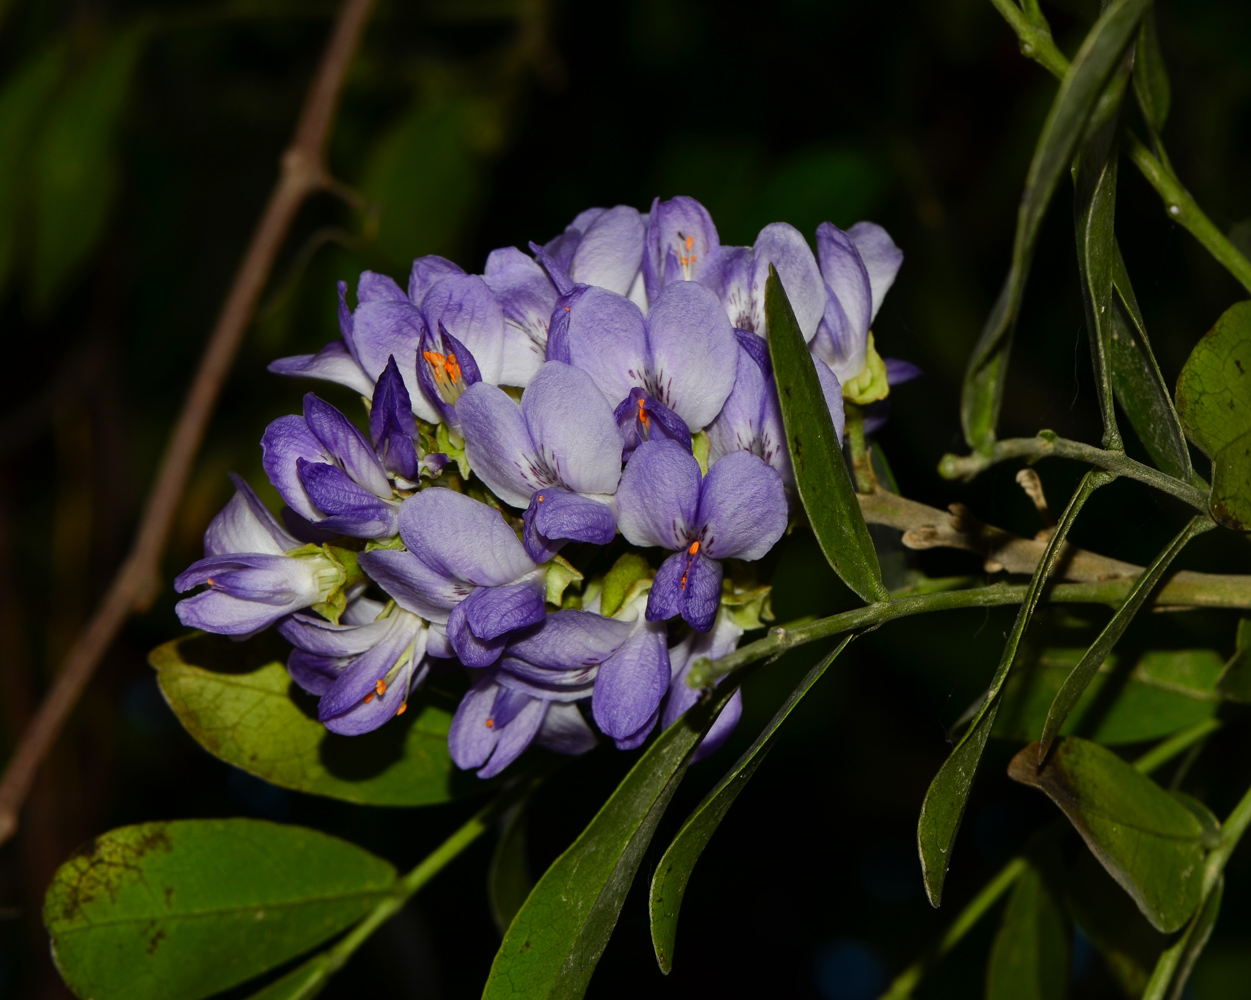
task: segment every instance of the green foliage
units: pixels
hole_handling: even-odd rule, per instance
[[[1159,930],[1168,934],[1181,928],[1194,912],[1202,896],[1202,864],[1216,841],[1216,821],[1197,803],[1176,798],[1107,749],[1088,741],[1068,736],[1059,741],[1041,768],[1037,743],[1019,752],[1009,766],[1009,777],[1043,791],[1061,809],[1101,863],[1134,900],[1141,912]]]
[[[1220,701],[1214,686],[1223,662],[1214,650],[1148,651],[1125,670],[1114,654],[1101,663],[1060,729],[1060,735],[1081,734],[1103,745],[1139,743],[1163,737],[1215,716]],[[1039,735],[1055,697],[1088,651],[1077,649],[1050,649],[1015,668],[1006,686],[992,736],[1029,742]]]
[[[1143,13],[1149,6],[1148,0],[1116,0],[1105,10],[1089,33],[1061,83],[1034,152],[1019,211],[1011,265],[1005,283],[969,361],[962,397],[961,416],[967,444],[987,454],[994,442],[1012,338],[1041,221],[1061,175],[1070,163],[1099,97],[1135,33]]]
[[[117,192],[120,164],[117,143],[127,92],[150,31],[142,24],[115,37],[52,104],[31,150],[32,208],[34,228],[31,280],[33,304],[38,312],[47,312],[68,280],[85,265],[103,233]]]
[[[527,852],[527,819],[528,799],[523,799],[507,811],[499,825],[500,833],[487,873],[488,898],[493,919],[501,935],[505,934],[515,915],[521,908],[534,885],[529,866]]]
[[[1216,686],[1221,695],[1231,700],[1243,703],[1251,703],[1251,619],[1244,618],[1238,624],[1235,654],[1226,665],[1217,682]]]
[[[1219,914],[1224,888],[1224,877],[1221,876],[1182,934],[1162,955],[1148,984],[1142,995],[1142,1000],[1180,1000],[1194,965],[1210,937]]]
[[[306,1000],[319,994],[324,987],[331,972],[329,957],[323,953],[319,953],[273,982],[249,996],[248,1000]]]
[[[329,733],[316,717],[316,701],[294,685],[283,664],[255,642],[242,646],[222,637],[195,634],[162,645],[149,654],[163,694],[188,732],[210,753],[278,786],[370,805],[413,806],[443,802],[474,786],[453,766],[446,745],[451,712],[425,694],[411,703],[404,717],[367,736],[344,737]]]
[[[1197,344],[1183,368],[1177,385],[1177,405],[1186,434],[1212,460],[1213,472],[1211,503],[1212,517],[1223,526],[1242,531],[1251,530],[1251,302],[1240,302],[1229,308]]]
[[[196,1000],[241,983],[296,956],[354,923],[394,890],[395,872],[390,864],[349,843],[312,830],[254,820],[236,819],[157,823],[119,828],[89,843],[57,871],[46,897],[44,918],[53,943],[53,954],[63,978],[79,995],[104,1000]]]
[[[688,817],[656,866],[650,889],[649,905],[653,946],[661,971],[667,974],[672,967],[678,915],[689,879],[700,856],[732,805],[774,744],[783,726],[796,706],[804,698],[850,641],[849,635],[807,674],[751,745]]]
[[[513,920],[494,960],[482,1000],[575,1000],[582,997],[616,923],[623,902],[657,826],[687,768],[691,755],[735,690],[740,676],[728,679],[654,740],[574,843],[546,871]]]
[[[765,308],[769,346],[787,440],[800,498],[824,555],[839,577],[866,602],[884,601],[888,596],[882,582],[877,555],[859,506],[810,355],[775,268],[771,265],[766,287]]]
[[[1039,869],[1031,864],[1018,881],[1009,899],[993,944],[987,970],[986,1000],[1063,1000],[1068,986],[1072,930],[1064,910]]]
[[[1154,134],[1162,131],[1171,107],[1171,88],[1161,50],[1154,8],[1143,17],[1136,47],[1133,80],[1135,93],[1141,113]]]

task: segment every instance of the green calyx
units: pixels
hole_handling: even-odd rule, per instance
[[[844,399],[853,404],[862,406],[886,398],[889,393],[885,363],[876,350],[873,332],[868,332],[866,360],[865,366],[861,373],[846,382],[842,387]]]
[[[347,592],[365,577],[360,567],[357,552],[329,544],[318,545],[310,543],[286,552],[288,556],[313,562],[316,566],[316,573],[322,600],[311,605],[311,609],[336,625],[347,606]]]

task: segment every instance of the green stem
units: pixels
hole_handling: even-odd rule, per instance
[[[1050,457],[1069,458],[1089,464],[1120,476],[1138,481],[1174,496],[1206,514],[1209,508],[1209,491],[1174,478],[1160,471],[1128,457],[1122,452],[1105,450],[1094,446],[1062,438],[1045,429],[1033,438],[1012,438],[996,442],[990,455],[975,453],[964,456],[946,454],[939,462],[939,472],[944,478],[969,480],[994,464],[1016,458],[1025,458],[1031,462]]]
[[[863,428],[863,411],[859,406],[848,404],[845,407],[845,430],[851,457],[852,467],[857,492],[863,494],[872,494],[877,488],[877,480],[872,468]]]
[[[1143,773],[1151,773],[1175,757],[1222,727],[1222,721],[1213,718],[1202,721],[1179,731],[1150,750],[1133,762],[1133,766]]]
[[[1189,231],[1244,287],[1251,291],[1251,262],[1205,215],[1174,173],[1161,145],[1159,158],[1127,129],[1125,135],[1124,149],[1133,163],[1162,198],[1169,217]],[[1048,25],[1035,4],[1026,0],[1029,16],[1012,0],[990,0],[1018,36],[1023,55],[1036,61],[1058,79],[1063,79],[1071,63],[1055,46]]]

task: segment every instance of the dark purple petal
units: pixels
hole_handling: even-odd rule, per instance
[[[566,669],[549,669],[536,666],[506,654],[501,659],[496,677],[500,684],[547,701],[571,703],[590,699],[599,665],[591,665]]]
[[[417,428],[412,409],[411,399],[393,356],[380,376],[374,392],[370,414],[370,438],[385,470],[415,483],[419,476],[418,454],[416,446]]]
[[[553,480],[576,492],[610,494],[615,491],[621,472],[622,439],[610,405],[590,375],[578,368],[558,362],[546,362],[523,393],[521,408],[544,469],[551,473]]]
[[[742,715],[742,694],[741,689],[735,692],[718,716],[691,758],[692,765],[707,758],[722,746],[736,727]]]
[[[643,385],[647,374],[647,322],[638,306],[624,297],[600,288],[586,287],[558,302],[552,326],[554,341],[549,339],[549,360],[562,360],[588,373],[612,407],[625,398],[633,387]]]
[[[669,549],[684,549],[694,535],[698,511],[700,484],[700,468],[693,455],[676,442],[652,440],[639,446],[625,467],[616,494],[619,513],[618,526],[624,536],[633,544],[643,546],[658,546]]]
[[[445,623],[451,610],[473,591],[472,585],[444,575],[431,568],[410,552],[386,549],[378,549],[371,552],[362,552],[359,557],[360,566],[401,608],[434,622]]]
[[[408,298],[415,305],[421,306],[427,293],[436,282],[450,275],[465,275],[464,270],[452,261],[437,255],[428,255],[414,260],[410,274],[408,289]]]
[[[344,385],[367,398],[371,395],[374,381],[350,353],[345,342],[336,340],[327,344],[319,353],[292,356],[276,360],[268,365],[268,371],[281,375],[319,379]]]
[[[579,541],[602,545],[610,543],[616,533],[616,514],[612,505],[558,488],[546,488],[535,492],[523,517],[523,543],[530,557],[539,563],[548,561],[563,545],[565,541]]]
[[[719,561],[707,557],[700,551],[695,552],[686,551],[676,553],[665,560],[658,571],[649,595],[646,616],[649,621],[661,621],[679,615],[700,632],[707,632],[712,626],[720,603],[721,593],[722,569]]]
[[[522,545],[499,511],[469,497],[445,488],[433,487],[425,489],[402,502],[399,518],[400,534],[408,548],[429,567],[444,576],[483,586],[498,586],[515,582],[522,576],[538,568],[526,554]]]
[[[665,288],[651,306],[647,319],[648,366],[646,386],[651,394],[685,420],[693,433],[704,427],[717,415],[734,385],[738,354],[733,328],[719,300],[710,290],[693,282],[678,282]]]
[[[298,648],[292,650],[287,663],[287,669],[292,679],[306,692],[320,697],[330,688],[348,661],[341,657],[326,656],[307,652]]]
[[[720,245],[717,230],[707,210],[693,198],[680,196],[664,202],[656,199],[651,206],[645,238],[645,249],[642,266],[648,301],[654,304],[665,282],[667,273],[674,272],[682,279],[701,281],[714,269],[716,253]]]
[[[426,326],[418,309],[408,302],[387,299],[362,303],[353,314],[353,340],[356,356],[371,381],[376,382],[391,356],[401,359],[414,358]],[[410,394],[416,402],[415,370],[410,372],[402,368]]]
[[[614,739],[614,744],[618,750],[627,751],[636,749],[644,744],[654,729],[660,713],[659,706],[643,726],[633,733],[625,737]]]
[[[569,274],[574,282],[602,287],[623,295],[630,290],[642,262],[644,237],[644,224],[640,213],[630,206],[620,205],[599,213],[583,232],[570,264]]]
[[[628,623],[604,617],[594,613],[574,610],[563,610],[549,615],[538,625],[514,637],[509,644],[509,655],[538,667],[550,670],[570,669],[601,663],[615,652],[628,637],[633,627]]]
[[[702,542],[701,552],[713,559],[736,558],[748,560],[758,559],[768,552],[785,531],[787,522],[787,504],[783,484],[777,472],[758,457],[743,451],[736,451],[718,460],[710,469],[703,481],[698,516]]]
[[[384,695],[360,702],[341,714],[325,720],[327,730],[343,736],[356,736],[375,730],[401,713],[411,692],[423,683],[430,670],[428,661],[422,660],[417,666],[411,661],[405,664],[397,671]]]
[[[374,301],[406,301],[405,294],[396,281],[389,276],[367,270],[359,276],[356,292],[358,303],[364,303]]]
[[[482,766],[490,757],[498,742],[499,732],[493,725],[487,726],[499,687],[492,677],[486,676],[479,681],[463,696],[450,725],[448,743],[451,757],[458,767],[468,770]]]
[[[422,300],[421,310],[430,331],[443,330],[471,353],[483,380],[498,384],[502,372],[504,337],[504,315],[494,294],[482,278],[475,275],[451,274],[434,283]],[[466,362],[457,353],[463,369]]]
[[[397,505],[386,502],[360,486],[336,466],[298,459],[296,463],[299,479],[314,506],[328,516],[321,523],[326,528],[332,524],[336,530],[351,537],[374,538],[392,537],[398,532],[398,514]]]
[[[420,356],[417,360],[417,374],[423,397],[428,400],[438,415],[433,422],[445,421],[456,430],[460,427],[455,408],[456,402],[468,388],[483,381],[480,370],[471,351],[440,326],[436,332],[428,332],[422,341]]]
[[[300,480],[297,463],[301,460],[331,464],[335,459],[300,416],[288,415],[269,423],[261,439],[262,455],[262,466],[267,476],[288,506],[302,517],[309,520],[319,520],[322,514],[311,502]]]
[[[575,284],[568,274],[567,261],[562,261],[551,249],[562,238],[558,237],[545,248],[531,241],[527,244],[561,296],[567,295],[573,290]],[[571,259],[573,250],[576,246],[576,242],[565,241],[556,246],[558,252],[568,246],[570,250],[566,256]]]
[[[365,701],[382,701],[392,716],[407,696],[407,685],[398,683],[379,694],[379,684],[404,656],[412,663],[420,662],[425,653],[425,625],[415,616],[402,613],[391,618],[391,627],[377,643],[347,666],[319,702],[318,713],[322,722],[345,713]]]
[[[767,377],[772,377],[772,365],[767,343],[763,336],[741,328],[734,328],[734,335],[737,343],[750,357]]]
[[[653,723],[661,701],[670,684],[670,667],[664,626],[640,625],[619,649],[601,665],[595,684],[592,706],[595,721],[602,732],[615,739],[623,739],[635,734],[651,719]]]
[[[332,405],[321,400],[311,392],[304,397],[304,416],[309,428],[353,481],[376,496],[389,499],[392,495],[391,485],[368,440],[354,424]]]
[[[534,491],[553,484],[553,480],[541,463],[539,453],[519,405],[501,389],[484,382],[468,388],[460,398],[456,407],[467,456],[475,473],[501,500],[515,507],[523,508],[529,503]]]
[[[675,441],[686,450],[691,450],[692,444],[690,432],[684,420],[641,388],[635,387],[617,407],[613,414],[624,441],[623,458],[628,459],[640,443],[651,439]]]
[[[464,666],[474,668],[488,667],[499,659],[507,640],[507,635],[497,637],[493,639],[483,639],[475,635],[469,625],[463,602],[452,609],[448,617],[446,628],[449,642],[457,657]]]
[[[886,358],[884,362],[886,370],[888,384],[894,386],[911,380],[923,374],[922,370],[916,365],[911,362],[902,359]]]
[[[576,705],[553,702],[548,705],[547,713],[535,742],[539,745],[556,753],[567,755],[578,755],[589,751],[597,745],[597,740]]]
[[[491,640],[542,621],[545,617],[544,586],[541,578],[533,578],[521,583],[497,587],[479,587],[459,605],[471,630],[479,639]]]
[[[903,260],[903,254],[883,228],[873,222],[858,222],[847,231],[847,235],[855,245],[865,267],[871,289],[872,306],[869,317],[870,324],[875,318],[885,296],[892,285]]]
[[[528,700],[527,704],[519,710],[507,725],[501,727],[494,752],[486,765],[479,769],[478,776],[483,779],[494,777],[520,756],[535,738],[541,727],[548,709],[547,703],[539,700]]]

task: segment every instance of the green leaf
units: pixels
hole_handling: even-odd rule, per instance
[[[488,896],[492,917],[501,936],[505,934],[515,915],[521,908],[534,885],[528,862],[526,833],[528,797],[508,809],[501,821],[499,837],[487,873]]]
[[[1213,842],[1214,818],[1206,822],[1197,817],[1190,804],[1184,804],[1106,748],[1082,739],[1067,737],[1059,741],[1044,766],[1038,768],[1038,744],[1028,746],[1014,757],[1007,772],[1012,779],[1043,791],[1062,810],[1099,861],[1134,900],[1143,914],[1157,930],[1167,933],[1180,929],[1195,911],[1202,893],[1202,865]]]
[[[688,817],[658,863],[651,882],[649,902],[652,940],[661,971],[668,974],[672,967],[678,915],[689,879],[700,856],[728,811],[772,747],[789,716],[852,639],[849,634],[834,650],[809,671],[757,738]]]
[[[1192,471],[1189,451],[1171,395],[1152,351],[1140,310],[1118,247],[1113,266],[1113,283],[1118,293],[1111,305],[1113,323],[1110,344],[1111,377],[1114,394],[1151,458],[1161,470],[1185,483],[1191,481]]]
[[[150,31],[143,23],[116,37],[49,109],[31,153],[32,160],[34,241],[31,259],[31,288],[34,307],[43,313],[50,309],[57,294],[84,264],[104,232],[117,190],[120,166],[117,144],[122,115],[136,66]]]
[[[1170,544],[1138,578],[1111,619],[1061,686],[1048,712],[1039,742],[1041,759],[1048,753],[1063,724],[1101,665],[1158,584],[1172,562],[1193,537],[1216,527],[1210,519],[1201,515],[1192,518]]]
[[[1224,888],[1224,878],[1222,874],[1217,880],[1207,898],[1191,920],[1185,931],[1160,957],[1150,980],[1142,995],[1142,1000],[1180,1000],[1192,970],[1209,939],[1219,914]]]
[[[356,846],[313,830],[245,819],[153,823],[120,828],[90,842],[57,871],[45,899],[44,920],[52,939],[53,957],[66,983],[80,996],[106,1000],[196,1000],[243,982],[296,956],[353,924],[393,891],[396,876],[393,866]]]
[[[1220,701],[1214,686],[1223,664],[1216,650],[1170,650],[1147,652],[1128,671],[1119,669],[1116,656],[1110,656],[1100,665],[1059,731],[1060,735],[1080,733],[1095,742],[1111,745],[1145,742],[1163,737],[1214,717]],[[1017,665],[1008,681],[992,735],[996,737],[1029,742],[1041,731],[1054,698],[1087,651],[1080,649],[1049,649],[1029,662]]]
[[[61,77],[65,59],[63,47],[55,46],[28,60],[0,89],[0,293],[4,290],[9,273],[16,259],[15,254],[19,241],[19,225],[27,196],[28,167],[27,156],[33,136],[54,89]]]
[[[1008,355],[1040,225],[1063,170],[1068,167],[1098,98],[1135,32],[1149,0],[1114,0],[1091,29],[1061,82],[1035,149],[1019,210],[1011,264],[1005,283],[971,356],[962,393],[961,416],[966,440],[971,447],[987,453],[992,448],[1003,394]]]
[[[332,973],[330,957],[325,953],[319,953],[278,979],[249,996],[246,1000],[307,1000],[318,995],[324,988]]]
[[[851,482],[811,356],[775,268],[771,265],[766,287],[765,306],[767,337],[787,440],[800,497],[824,556],[841,579],[866,602],[884,601],[889,597],[882,583],[878,559]]]
[[[1064,1000],[1068,984],[1072,931],[1066,916],[1039,869],[1031,865],[1018,881],[1009,899],[993,944],[987,969],[986,1000]]]
[[[263,637],[242,645],[218,636],[195,634],[159,646],[150,655],[163,695],[187,731],[210,753],[267,781],[286,788],[370,805],[413,806],[442,802],[477,789],[452,763],[446,747],[452,712],[425,694],[413,699],[404,715],[370,734],[350,738],[330,733],[316,718],[316,700],[298,688]]]
[[[547,870],[514,918],[493,963],[482,1000],[575,1000],[582,997],[615,925],[632,880],[662,816],[683,777],[691,755],[742,679],[744,671],[718,685],[713,692],[655,739],[579,837]]]
[[[1133,76],[1134,90],[1142,113],[1153,133],[1159,134],[1167,119],[1171,103],[1171,88],[1160,45],[1154,8],[1142,18],[1136,49]]]
[[[1232,305],[1196,346],[1184,365],[1177,386],[1177,406],[1186,435],[1213,460],[1213,477],[1210,507],[1213,518],[1223,526],[1242,531],[1251,530],[1251,300]]]
[[[1236,652],[1225,667],[1216,684],[1217,690],[1223,697],[1242,703],[1251,703],[1251,619],[1244,618],[1239,621],[1236,637]]]
[[[1048,578],[1058,559],[1068,533],[1085,502],[1096,489],[1113,480],[1107,473],[1092,470],[1083,477],[1052,534],[1032,578],[994,675],[977,714],[931,783],[922,804],[918,825],[918,847],[926,891],[932,906],[939,907],[952,849],[960,827],[980,758],[994,725],[1004,687],[1026,629]]]

